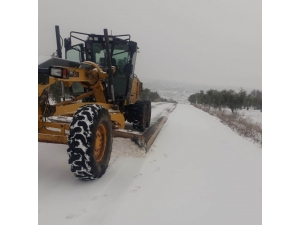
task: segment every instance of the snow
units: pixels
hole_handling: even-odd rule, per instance
[[[249,110],[245,109],[238,109],[234,112],[236,112],[244,118],[247,119],[253,123],[257,123],[262,124],[262,112],[259,110],[249,108]],[[222,108],[226,113],[231,114],[231,109],[227,108]],[[218,111],[219,109],[210,108],[210,110],[214,110]]]
[[[262,124],[262,112],[260,110],[248,109],[250,110],[243,109],[238,111],[240,112],[239,113],[245,117],[249,118],[254,122]]]
[[[163,128],[147,154],[146,154],[128,139],[114,138],[112,156],[109,166],[103,177],[95,181],[85,182],[74,177],[68,164],[67,145],[39,143],[39,224],[47,225],[54,224],[96,224],[114,225],[119,224],[173,224],[215,224],[229,225],[238,224],[262,224],[262,155],[261,148],[243,138],[224,125],[216,118],[190,105],[178,104],[169,117]],[[165,103],[152,104],[154,118],[170,107]]]
[[[162,116],[166,116],[168,114],[168,110],[169,110],[173,109],[175,104],[173,103],[167,103],[159,102],[157,103],[152,103],[151,108],[151,120],[150,125],[156,121]]]
[[[114,138],[113,141],[113,150],[111,155],[110,166],[114,162],[120,157],[126,157],[141,158],[145,158],[146,156],[145,150],[144,150],[140,148],[136,145],[129,139],[119,138]]]

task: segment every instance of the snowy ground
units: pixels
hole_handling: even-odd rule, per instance
[[[244,109],[237,111],[242,115],[244,115],[244,117],[248,117],[251,118],[252,121],[258,123],[262,124],[262,112],[260,110],[248,109],[250,110]]]
[[[262,112],[260,110],[248,109],[250,110],[244,109],[238,109],[236,112],[245,118],[251,119],[250,120],[254,123],[258,123],[262,124]],[[229,114],[232,114],[231,109],[227,108],[222,108],[222,110],[223,110]],[[220,109],[215,109],[211,107],[210,110],[214,110],[218,111]]]
[[[165,125],[149,151],[146,155],[141,153],[139,148],[130,140],[118,138],[114,139],[113,148],[114,156],[111,161],[106,173],[101,179],[90,182],[83,182],[73,176],[67,163],[68,159],[65,145],[39,143],[39,205],[39,224],[44,225],[73,224],[71,225],[96,224],[114,225],[119,224],[163,224],[178,224],[233,225],[262,224],[262,156],[261,149],[252,143],[244,139],[223,124],[216,118],[190,105],[178,105],[170,115]],[[153,113],[152,118],[160,114],[158,108],[163,111],[168,105],[156,103],[157,111]],[[132,149],[128,154],[119,153],[127,149]]]

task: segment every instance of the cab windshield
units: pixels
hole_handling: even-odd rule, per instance
[[[112,56],[111,60],[112,66],[116,66],[116,71],[113,75],[114,87],[114,92],[116,97],[119,96],[126,96],[127,86],[129,79],[129,74],[126,74],[125,71],[126,65],[128,65],[130,59],[129,48],[127,44],[125,43],[119,43],[112,45],[110,43],[110,49],[113,48]],[[93,56],[94,62],[99,64],[101,66],[106,67],[105,63],[104,46],[102,43],[93,43]]]

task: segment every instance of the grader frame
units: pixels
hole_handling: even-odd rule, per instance
[[[112,148],[113,137],[120,137],[129,138],[147,151],[150,147],[165,122],[167,117],[162,118],[150,126],[151,114],[151,102],[139,100],[142,89],[142,83],[134,73],[135,61],[138,48],[136,42],[130,41],[130,35],[109,36],[106,28],[103,35],[87,34],[72,31],[69,38],[64,39],[66,60],[62,58],[59,27],[56,25],[57,56],[39,64],[38,73],[38,142],[48,142],[68,145],[69,164],[71,164],[71,170],[77,178],[84,180],[91,180],[99,178],[104,174],[108,165]],[[56,82],[61,82],[63,100],[52,105],[49,100],[49,88]],[[74,33],[87,35],[87,39],[81,44],[71,45],[71,39]],[[125,132],[125,121],[132,123],[136,132]],[[78,60],[71,60],[66,56],[73,50],[78,51]],[[65,99],[65,89],[69,90],[69,99]],[[74,84],[79,84],[81,91],[76,90]],[[122,54],[128,58],[117,58]],[[113,59],[119,63],[112,65]],[[123,36],[128,36],[128,39],[122,39]]]

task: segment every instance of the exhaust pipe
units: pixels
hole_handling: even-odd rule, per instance
[[[62,48],[60,40],[60,33],[59,26],[56,25],[55,28],[56,35],[57,49],[57,54],[58,58],[62,58]]]

